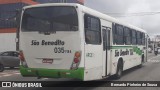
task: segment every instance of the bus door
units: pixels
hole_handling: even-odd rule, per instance
[[[103,68],[102,72],[103,70],[102,76],[104,76],[104,77],[108,75],[109,75],[110,69],[110,30],[111,28],[110,27],[102,26],[102,30],[103,44],[103,59],[102,64]]]
[[[84,65],[85,69],[84,78],[86,80],[90,80],[101,79],[102,77],[102,61],[103,51],[102,53],[103,48],[101,35],[101,27],[100,29],[101,24],[100,19],[96,17],[89,15],[85,14],[84,17],[85,21],[84,26],[85,24],[85,43],[84,45],[85,49],[84,47],[85,53],[84,51],[85,55],[85,59],[84,57],[85,60]]]

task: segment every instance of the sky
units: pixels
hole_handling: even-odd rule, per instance
[[[85,6],[89,7],[96,10],[109,15],[127,23],[129,23],[145,30],[146,30],[150,37],[152,38],[156,35],[160,35],[160,0],[85,0]]]

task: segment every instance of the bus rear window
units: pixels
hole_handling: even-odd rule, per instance
[[[77,31],[78,29],[78,19],[77,12],[75,8],[71,6],[51,6],[53,7],[49,6],[51,7],[38,7],[26,9],[24,12],[22,20],[22,31],[27,32],[34,31],[43,32],[47,32],[64,31]]]

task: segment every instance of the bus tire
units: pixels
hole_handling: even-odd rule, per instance
[[[123,61],[121,60],[119,60],[117,66],[117,70],[115,75],[116,79],[120,79],[122,75],[123,69]]]
[[[4,67],[3,64],[0,64],[0,72],[3,72],[4,71]]]
[[[141,68],[142,68],[144,61],[144,55],[142,55],[141,62],[140,66],[139,64],[138,67]]]

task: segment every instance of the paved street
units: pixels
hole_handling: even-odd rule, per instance
[[[148,61],[148,62],[144,64],[142,68],[140,68],[136,67],[128,70],[124,72],[124,74],[121,79],[115,81],[160,81],[160,55],[156,56],[152,54],[149,54]],[[21,76],[18,70],[18,69],[9,69],[5,70],[6,71],[0,73],[0,81],[56,81],[71,80],[69,79],[47,79],[49,78],[38,79],[33,77],[33,78],[28,77],[26,78],[25,76],[25,78]],[[66,88],[64,89],[76,90],[80,90],[82,89],[87,90],[85,89],[94,90],[136,90],[134,89],[143,90],[159,90],[159,88],[157,87],[152,88],[142,87],[138,88],[140,87],[132,88],[134,87],[115,87],[117,88],[113,87],[92,87],[88,88],[80,87],[74,87],[72,88]],[[36,90],[40,90],[38,89],[42,90],[41,88],[31,88],[29,89]],[[0,90],[7,90],[10,88],[0,88]],[[62,90],[65,88],[54,88],[55,90],[58,89],[62,89]],[[109,78],[106,80],[113,80],[115,79]],[[22,90],[19,88],[15,88],[15,90]],[[24,90],[27,89],[26,87]],[[13,87],[12,90],[14,90]]]

